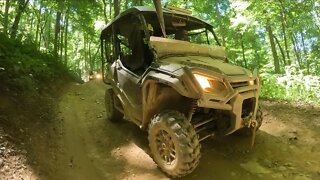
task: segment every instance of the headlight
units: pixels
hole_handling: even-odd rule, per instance
[[[255,80],[251,80],[249,81],[249,85],[260,85],[260,80],[258,76]]]
[[[215,94],[221,96],[226,96],[228,93],[227,89],[224,83],[215,79],[205,76],[197,74],[194,74],[195,77],[199,84],[205,92]]]
[[[195,77],[199,83],[201,87],[205,90],[206,88],[210,88],[211,87],[209,82],[208,77],[203,76],[198,74],[194,74]]]
[[[249,85],[254,85],[255,84],[254,80],[250,80],[249,83]]]
[[[96,79],[101,79],[102,75],[101,77],[101,74],[96,74]]]

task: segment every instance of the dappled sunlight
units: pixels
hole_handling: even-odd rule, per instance
[[[94,23],[94,28],[96,31],[100,31],[106,26],[105,21],[101,20],[96,20]]]
[[[302,139],[300,138],[302,135],[308,137],[316,137],[318,133],[311,129],[308,129],[305,125],[300,125],[295,122],[297,120],[291,119],[291,122],[284,122],[279,120],[278,121],[276,117],[266,117],[264,122],[260,129],[260,131],[264,132],[272,136],[277,137],[283,137],[287,139],[290,143],[294,143],[298,140],[299,140],[299,144],[308,144],[319,143],[317,142],[317,138],[304,138]],[[302,126],[304,130],[302,132]]]
[[[268,121],[264,123],[263,124],[260,129],[260,130],[265,132],[273,136],[279,137],[281,136],[289,129],[288,124],[284,123],[280,121],[272,121],[272,125],[270,122],[271,121]]]
[[[157,168],[157,166],[149,155],[142,149],[134,143],[130,142],[130,143],[120,147],[113,149],[111,152],[112,157],[113,157],[120,160],[124,160],[126,161],[125,170],[125,177],[124,179],[158,179],[167,179]],[[123,176],[122,174],[121,177]]]
[[[149,169],[155,169],[157,168],[155,163],[153,161],[150,156],[134,143],[128,143],[130,144],[112,150],[112,156],[114,156],[116,158],[124,158],[128,163],[130,165],[142,168]]]

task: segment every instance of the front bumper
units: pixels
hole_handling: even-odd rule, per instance
[[[236,87],[231,84],[235,82],[227,83],[230,92],[228,96],[224,97],[218,97],[214,96],[209,93],[204,93],[201,99],[200,98],[197,102],[198,107],[228,111],[230,114],[229,127],[223,134],[227,135],[232,133],[239,129],[240,129],[246,126],[249,126],[251,121],[255,120],[258,107],[258,100],[260,93],[261,88],[257,79],[254,85],[249,85],[249,80],[245,80],[241,83],[247,83],[247,85],[239,87]]]

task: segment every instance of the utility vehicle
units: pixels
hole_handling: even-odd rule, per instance
[[[164,24],[159,23],[158,17],[155,8],[149,7],[134,7],[125,11],[112,20],[101,33],[102,66],[104,82],[109,85],[105,95],[107,118],[112,121],[118,121],[123,118],[133,122],[143,130],[148,131],[148,139],[152,158],[165,173],[173,177],[180,177],[191,173],[199,163],[200,155],[200,142],[211,136],[224,136],[236,132],[247,133],[254,136],[255,131],[260,127],[262,120],[262,113],[258,105],[258,100],[261,87],[257,71],[251,72],[244,68],[237,66],[228,63],[225,49],[220,44],[213,30],[213,26],[206,22],[190,15],[189,11],[173,7],[162,8]]]

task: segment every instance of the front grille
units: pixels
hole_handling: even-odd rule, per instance
[[[242,110],[241,117],[243,118],[248,117],[251,113],[252,115],[252,113],[254,109],[255,98],[251,98],[249,99],[245,99],[243,102],[242,106]]]
[[[247,81],[243,81],[241,82],[232,82],[230,83],[233,88],[235,88],[244,87],[249,85],[249,82]]]

